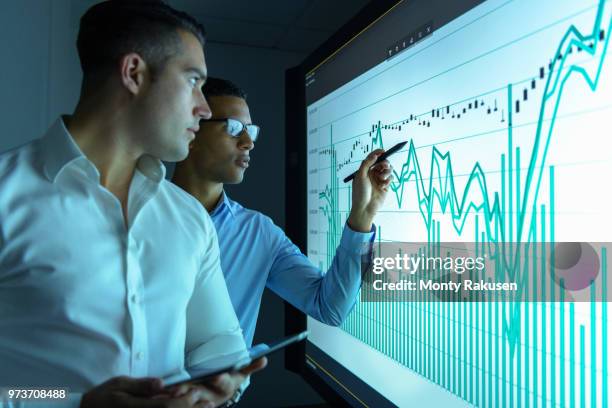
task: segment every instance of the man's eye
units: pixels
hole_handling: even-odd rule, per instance
[[[241,133],[242,127],[241,123],[235,120],[229,119],[227,124],[228,128],[228,133],[233,136],[236,136]]]
[[[189,82],[192,87],[193,87],[197,86],[199,79],[198,77],[193,77],[189,79]]]

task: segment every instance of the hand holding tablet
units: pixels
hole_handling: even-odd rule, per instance
[[[235,373],[240,371],[247,367],[257,360],[262,358],[275,352],[281,350],[290,345],[295,344],[306,339],[309,332],[305,331],[298,334],[283,338],[269,344],[259,344],[249,349],[249,357],[232,355],[228,356],[208,362],[200,366],[191,367],[189,371],[191,378],[184,380],[167,384],[166,388],[172,388],[184,384],[200,384],[205,385],[211,382],[218,376],[224,373]]]

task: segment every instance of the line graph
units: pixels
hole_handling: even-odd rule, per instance
[[[538,57],[504,68],[506,75],[475,74],[483,60],[474,58],[445,62],[456,70],[441,68],[450,81],[461,77],[466,85],[449,92],[438,75],[437,82],[415,78],[408,92],[394,92],[397,82],[387,86],[379,81],[388,78],[390,82],[409,72],[402,62],[382,66],[309,107],[309,140],[319,141],[309,145],[309,191],[317,191],[309,200],[309,229],[327,232],[309,235],[309,256],[325,268],[330,264],[350,205],[350,190],[342,191],[338,180],[355,169],[359,158],[376,148],[389,146],[406,137],[410,145],[394,164],[394,179],[385,212],[377,218],[379,240],[442,242],[454,240],[481,244],[513,279],[522,272],[518,254],[497,252],[498,244],[516,242],[527,243],[525,251],[537,254],[543,242],[556,242],[579,236],[585,241],[610,241],[595,220],[584,222],[585,230],[579,230],[580,220],[600,217],[601,225],[609,225],[609,215],[597,201],[611,198],[605,190],[586,201],[579,196],[564,201],[576,178],[565,166],[571,160],[589,158],[586,175],[610,169],[610,156],[602,152],[610,143],[601,140],[585,141],[586,146],[598,145],[587,157],[564,136],[580,128],[602,130],[611,101],[608,50],[612,18],[610,2],[603,0],[557,7],[558,17],[552,21],[529,2],[491,2],[447,29],[452,35],[439,34],[448,42],[470,41],[503,10],[508,15],[542,15],[531,36],[508,33],[509,38],[523,38],[523,42],[498,40],[507,47],[491,46],[496,52],[487,54],[492,67],[503,66],[504,54],[515,56],[525,49]],[[607,254],[605,248],[598,254],[602,262],[598,282],[585,288],[592,300],[587,306],[565,302],[566,292],[557,287],[546,288],[555,302],[532,302],[459,304],[448,302],[376,302],[358,302],[342,329],[388,357],[477,406],[609,406],[607,301],[598,302],[606,292]],[[446,47],[443,40],[413,51],[421,58],[438,56]],[[462,140],[459,134],[487,134],[486,129],[497,129],[502,123],[506,140],[497,137]],[[364,109],[347,101],[368,94]],[[423,144],[431,146],[429,155],[418,152]],[[428,93],[412,102],[410,92]],[[542,1],[539,10],[550,10],[551,2]],[[558,116],[573,116],[559,127]],[[550,266],[545,263],[535,266],[546,272]],[[318,245],[319,236],[324,234],[325,246]],[[348,106],[339,112],[336,106],[343,103]],[[415,59],[409,54],[403,61]]]

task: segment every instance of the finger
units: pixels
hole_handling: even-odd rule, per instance
[[[377,188],[381,191],[387,192],[391,184],[391,179],[389,179],[379,184]]]
[[[192,390],[183,396],[174,398],[167,395],[162,396],[158,395],[146,398],[145,397],[132,395],[126,392],[120,392],[115,394],[115,398],[112,406],[121,406],[137,408],[190,408],[201,401],[206,401],[210,400],[211,395],[203,395],[196,390]]]
[[[380,171],[386,169],[388,169],[392,167],[390,163],[387,159],[386,159],[379,163],[378,163],[371,167],[370,171]]]
[[[382,182],[385,181],[386,181],[392,177],[392,169],[388,168],[390,169],[384,169],[378,172],[377,177],[378,180]]]
[[[390,178],[391,178],[393,172],[392,168],[377,168],[376,170],[372,171],[369,173],[369,177],[371,182],[374,186],[378,186],[385,182]]]
[[[205,407],[208,403],[211,408],[215,407],[210,401],[213,397],[210,392],[206,388],[202,387],[197,387],[189,392],[188,394],[182,397],[183,401],[187,403],[189,407],[193,407],[196,404],[203,403]]]
[[[241,373],[237,373],[231,374],[225,373],[218,376],[214,377],[211,381],[207,383],[206,387],[211,390],[217,394],[222,396],[226,396],[230,397],[235,391],[235,390],[244,379],[244,377]]]
[[[371,178],[374,189],[374,191],[383,192],[387,193],[389,186],[390,186],[393,179],[393,175],[391,174],[377,174]]]
[[[177,387],[175,387],[169,390],[172,396],[175,397],[179,397],[188,393],[192,386],[191,384],[182,384]]]
[[[389,173],[387,174],[381,174],[377,179],[377,180],[376,184],[379,186],[386,186],[390,185],[394,178],[393,174]]]
[[[261,370],[267,366],[268,361],[266,357],[262,357],[260,358],[255,360],[245,367],[240,370],[240,373],[244,375],[249,375],[253,373]]]
[[[384,153],[384,150],[380,149],[375,149],[377,150],[372,151],[362,162],[359,169],[358,170],[358,174],[362,176],[365,176],[367,172],[374,164],[378,158],[378,157]]]
[[[231,375],[227,373],[223,373],[207,379],[205,383],[196,385],[192,384],[188,392],[196,391],[199,392],[200,399],[207,399],[211,400],[218,397],[220,395],[224,395],[227,391],[231,395],[235,390],[233,384],[233,376],[238,374]]]
[[[386,172],[391,174],[392,168],[391,166],[383,166],[381,167],[377,167],[372,169],[371,172],[372,174],[377,175],[378,175],[382,174]]]

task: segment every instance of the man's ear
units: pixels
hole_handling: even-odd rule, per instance
[[[135,95],[141,91],[145,82],[145,78],[149,74],[147,64],[138,53],[130,53],[123,56],[120,61],[120,74],[121,82],[129,92]]]

